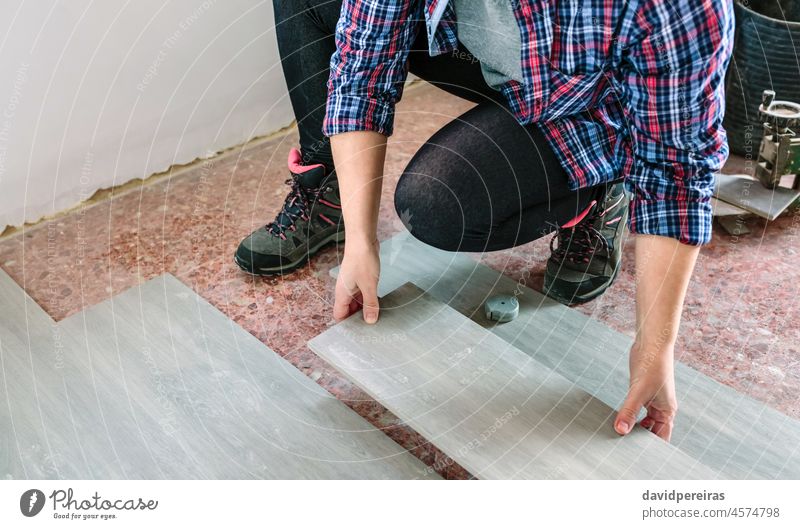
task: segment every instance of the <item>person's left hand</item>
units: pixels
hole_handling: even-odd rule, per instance
[[[633,428],[642,407],[646,408],[648,415],[639,423],[669,443],[671,436],[678,407],[675,390],[673,356],[672,351],[646,351],[634,344],[630,354],[630,384],[627,397],[614,422],[614,427],[618,434],[626,436]]]

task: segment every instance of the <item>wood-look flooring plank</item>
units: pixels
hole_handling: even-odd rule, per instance
[[[441,251],[422,244],[404,232],[382,243],[379,295],[384,295],[406,282],[413,282],[435,298],[447,304],[615,409],[623,402],[628,385],[627,358],[632,339],[573,309],[566,307],[462,254]],[[676,382],[680,408],[671,443],[713,469],[735,479],[800,479],[800,422],[726,386],[692,368],[678,362],[676,366]],[[483,312],[483,303],[490,295],[518,293],[521,314],[514,322],[500,324],[488,321]]]
[[[613,410],[560,375],[409,283],[383,297],[381,318],[377,325],[366,325],[360,317],[351,317],[308,342],[311,348],[474,475],[485,479],[542,478],[607,479],[712,479],[720,475],[640,427],[623,439],[612,430]]]
[[[33,303],[0,271],[0,367],[0,476],[19,479],[236,479],[240,478],[399,479],[437,479],[438,475],[170,275],[159,277],[56,324]]]
[[[106,466],[115,459],[113,451],[95,431],[102,421],[91,387],[91,373],[79,367],[74,349],[59,327],[10,277],[0,270],[0,388],[0,475],[8,479],[57,479],[76,476],[94,478],[92,460],[100,467]],[[125,475],[111,471],[107,478],[121,478]],[[87,430],[93,434],[82,436]]]
[[[154,418],[175,442],[171,448],[175,456],[194,463],[198,477],[351,478],[428,477],[425,466],[360,417],[171,276],[163,276],[86,311],[85,317],[94,325],[114,332],[91,334],[92,361],[94,371],[104,378],[103,387],[112,387],[112,380],[117,380],[121,395],[142,409],[141,414]],[[71,335],[81,334],[83,325],[79,319],[63,322]],[[159,461],[171,454],[160,450]]]

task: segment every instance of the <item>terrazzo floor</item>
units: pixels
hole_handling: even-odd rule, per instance
[[[170,272],[196,292],[429,465],[448,478],[466,478],[468,474],[337,373],[308,349],[305,342],[330,325],[333,281],[327,272],[338,263],[338,247],[326,250],[301,271],[284,278],[255,278],[242,273],[231,259],[239,241],[254,228],[272,219],[287,192],[285,159],[298,138],[295,131],[208,161],[173,178],[163,179],[0,239],[0,265],[57,321],[162,273]],[[752,233],[736,237],[728,234],[715,224],[713,242],[703,248],[690,287],[676,353],[682,362],[795,418],[800,419],[800,287],[800,212],[769,222],[751,216],[742,219]],[[391,202],[398,175],[412,155],[431,134],[472,105],[424,84],[407,91],[397,110],[395,134],[390,140],[381,214],[380,239],[384,239],[403,229]],[[604,295],[578,309],[629,336],[634,329],[633,238],[627,238],[620,277]],[[548,237],[511,250],[474,256],[503,273],[540,290],[550,242]],[[734,157],[729,163],[730,172],[740,172],[747,164]]]

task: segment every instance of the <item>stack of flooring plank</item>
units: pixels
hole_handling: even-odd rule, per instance
[[[671,445],[637,426],[630,436],[619,438],[612,430],[612,420],[627,391],[627,354],[632,341],[575,310],[569,309],[463,255],[437,251],[401,234],[381,245],[382,274],[378,293],[383,296],[381,319],[376,326],[367,326],[356,316],[348,319],[310,341],[311,348],[478,478],[713,478],[800,479],[800,423],[680,363],[676,365],[676,381],[681,407]],[[520,316],[512,322],[500,324],[486,320],[482,305],[491,294],[516,294],[520,302]]]

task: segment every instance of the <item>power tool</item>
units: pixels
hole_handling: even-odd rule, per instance
[[[762,102],[759,108],[759,114],[762,119],[764,132],[759,151],[758,162],[756,168],[756,177],[766,188],[773,189],[778,187],[783,176],[793,174],[794,178],[792,189],[800,190],[800,133],[800,127],[800,104],[787,101],[781,101],[775,100],[776,93],[771,90],[764,90],[762,96]]]
[[[772,221],[793,205],[800,206],[800,104],[787,101],[775,100],[775,91],[764,89],[758,114],[763,124],[763,135],[754,172],[755,179],[746,175],[716,174],[717,183],[714,195],[723,202]],[[784,176],[793,176],[791,188],[779,185]],[[738,216],[739,214],[726,213],[718,216]],[[721,220],[723,227],[727,224]]]

